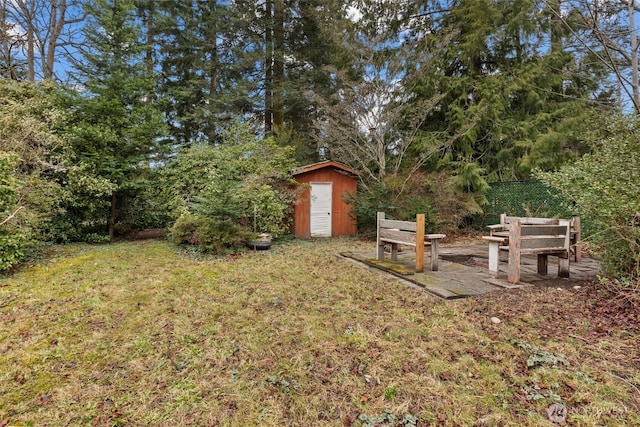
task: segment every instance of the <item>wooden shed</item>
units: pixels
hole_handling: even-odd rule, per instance
[[[359,173],[345,165],[332,161],[324,161],[295,169],[291,173],[298,183],[309,185],[300,194],[298,202],[294,208],[293,232],[295,236],[303,238],[316,237],[330,237],[357,234],[357,224],[350,214],[350,207],[344,200],[345,193],[355,194],[357,190],[357,180]]]

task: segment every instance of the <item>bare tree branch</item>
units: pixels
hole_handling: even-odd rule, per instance
[[[0,226],[2,226],[10,221],[15,217],[18,212],[24,208],[24,206],[19,206],[16,210],[12,212],[9,216],[0,222]]]

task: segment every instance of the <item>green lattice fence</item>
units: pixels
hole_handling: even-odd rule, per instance
[[[523,216],[571,218],[574,214],[565,207],[567,201],[553,188],[548,186],[540,181],[521,181],[517,182],[502,182],[492,183],[487,195],[488,205],[484,206],[484,214],[475,217],[473,223],[475,228],[485,230],[485,226],[498,223],[500,214],[505,213],[512,216]]]

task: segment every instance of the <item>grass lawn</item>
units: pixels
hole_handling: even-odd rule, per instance
[[[475,298],[446,302],[335,255],[341,251],[373,251],[373,243],[352,239],[275,244],[272,249],[223,258],[198,258],[161,241],[122,242],[109,245],[72,245],[53,248],[47,259],[0,280],[0,426],[374,426],[552,426],[545,411],[556,401],[567,409],[567,426],[640,426],[640,348],[637,331],[597,314],[593,291],[545,288],[500,292]]]

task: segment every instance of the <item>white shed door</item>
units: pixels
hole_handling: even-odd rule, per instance
[[[332,183],[311,183],[310,202],[310,233],[311,237],[331,237],[332,233],[331,223],[332,213]]]

